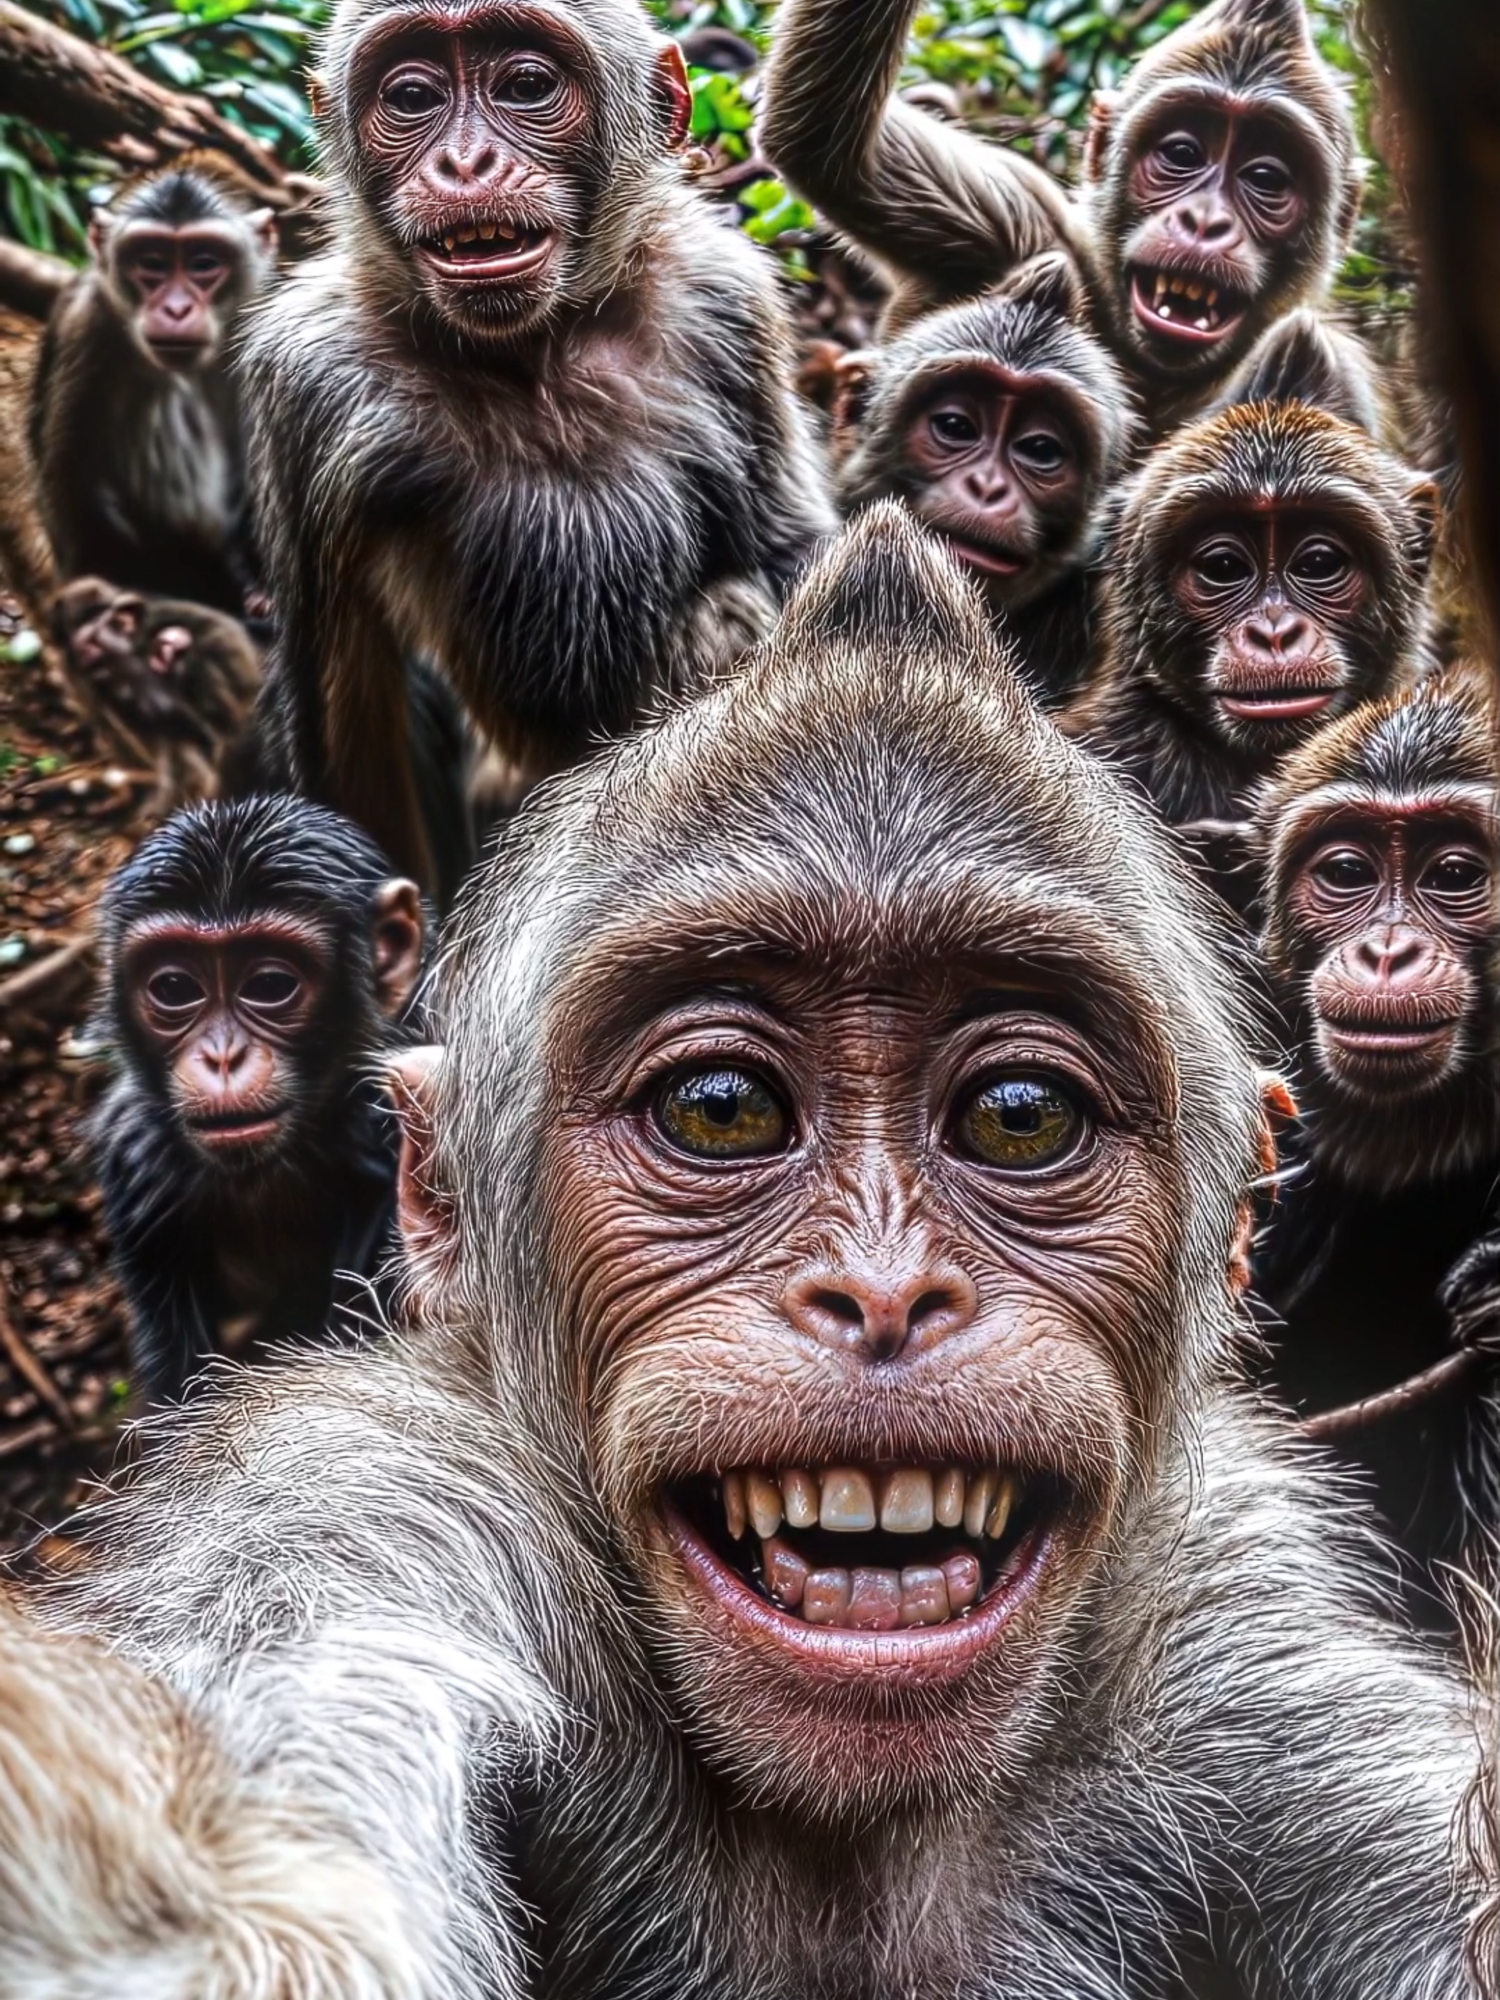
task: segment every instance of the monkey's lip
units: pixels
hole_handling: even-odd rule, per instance
[[[1229,714],[1241,720],[1270,722],[1300,720],[1320,713],[1332,703],[1338,690],[1324,687],[1295,690],[1281,689],[1258,691],[1243,690],[1232,693],[1220,692],[1217,697],[1221,707]]]
[[[1013,577],[1030,566],[1026,558],[1013,555],[995,546],[946,531],[944,539],[956,559],[981,572],[999,577]]]
[[[429,236],[418,247],[423,260],[443,279],[467,284],[502,283],[535,270],[551,256],[555,242],[554,231],[492,218],[457,224]]]
[[[721,1494],[725,1483],[708,1478],[682,1483],[661,1499],[661,1516],[674,1551],[698,1589],[755,1643],[772,1647],[815,1677],[857,1679],[872,1675],[938,1682],[961,1674],[996,1638],[1034,1591],[1054,1545],[1061,1504],[1049,1481],[1015,1482],[1015,1502],[995,1537],[935,1525],[923,1531],[795,1529],[782,1520],[773,1534],[762,1538],[747,1521],[738,1539],[729,1534]],[[960,1577],[960,1594],[971,1600],[956,1611],[947,1606],[945,1577]]]
[[[196,1142],[211,1149],[220,1150],[257,1144],[277,1134],[285,1114],[285,1105],[276,1105],[245,1112],[230,1113],[188,1121],[188,1128]]]
[[[1460,1024],[1453,1016],[1437,1020],[1405,1021],[1373,1017],[1330,1019],[1325,1015],[1322,1024],[1326,1037],[1338,1050],[1357,1056],[1383,1056],[1411,1057],[1441,1047],[1451,1039]]]
[[[1158,268],[1136,268],[1131,275],[1131,303],[1138,322],[1156,337],[1201,346],[1216,344],[1233,332],[1243,317],[1244,305],[1238,293],[1193,271]]]
[[[162,365],[169,368],[188,367],[198,362],[206,352],[207,343],[201,340],[177,341],[154,339],[147,343],[154,358]]]

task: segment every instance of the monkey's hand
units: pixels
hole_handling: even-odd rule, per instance
[[[33,2000],[415,2000],[421,1989],[395,1922],[389,1888],[359,1856],[312,1830],[292,1799],[268,1796],[227,1761],[207,1731],[173,1693],[87,1641],[48,1635],[0,1599],[0,1992]]]
[[[1440,1286],[1440,1300],[1450,1319],[1456,1344],[1500,1355],[1500,1230],[1492,1230],[1478,1239],[1454,1264]]]

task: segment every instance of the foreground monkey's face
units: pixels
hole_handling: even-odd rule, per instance
[[[1271,301],[1295,282],[1295,272],[1314,258],[1330,196],[1326,166],[1309,144],[1306,133],[1266,108],[1242,113],[1204,89],[1193,85],[1163,96],[1150,119],[1131,132],[1118,203],[1119,263],[1111,278],[1118,288],[1114,314],[1121,335],[1137,362],[1157,373],[1218,375],[1262,331]]]
[[[609,173],[611,136],[604,128],[605,81],[598,56],[583,33],[548,9],[494,3],[465,9],[458,25],[423,8],[398,7],[383,12],[355,45],[349,65],[351,108],[365,181],[425,297],[442,317],[472,336],[508,337],[543,317],[573,276],[581,234],[589,227]],[[673,141],[685,114],[686,83],[675,48],[662,59],[661,89],[672,98],[664,114],[664,142]]]
[[[1495,936],[1497,863],[1494,816],[1476,800],[1425,798],[1354,805],[1334,794],[1310,798],[1299,809],[1300,828],[1289,842],[1272,918],[1286,983],[1308,1013],[1313,1057],[1324,1077],[1344,1096],[1380,1103],[1420,1096],[1460,1074],[1481,1043],[1481,1012]]]
[[[709,1755],[753,1791],[826,1812],[865,1794],[938,1796],[1024,1756],[1036,1688],[1158,1414],[1153,1401],[1171,1374],[1169,1290],[1181,1204],[1157,1040],[1103,983],[1039,973],[1057,940],[1037,937],[1035,954],[934,965],[885,980],[823,960],[710,961],[688,982],[681,960],[632,988],[628,1025],[587,1056],[552,1152],[563,1288],[589,1354],[591,1430],[602,1486],[644,1600],[646,1636]]]
[[[938,531],[994,604],[1022,604],[1052,581],[1060,558],[1072,553],[1084,529],[1092,496],[1076,431],[1058,397],[1027,377],[970,365],[929,382],[918,399],[903,412],[899,476],[892,482],[924,524]]]

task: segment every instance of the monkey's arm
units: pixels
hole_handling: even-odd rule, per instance
[[[237,1797],[257,1810],[246,1828],[247,1864],[283,1886],[271,1915],[306,1937],[307,1965],[320,1973],[344,1942],[312,1880],[303,1899],[283,1827],[295,1822],[365,1883],[355,1935],[373,1965],[387,1937],[400,1938],[402,1983],[256,1979],[184,1989],[213,2000],[363,2000],[378,1993],[431,2000],[521,2000],[524,1920],[502,1873],[508,1789],[556,1738],[552,1696],[530,1661],[529,1620],[540,1597],[529,1544],[495,1490],[482,1454],[506,1448],[450,1394],[427,1390],[393,1354],[329,1355],[229,1385],[212,1404],[170,1413],[148,1431],[141,1476],[102,1513],[99,1561],[40,1605],[50,1623],[94,1633],[174,1691],[208,1732]],[[241,1939],[247,1969],[269,1935],[261,1918],[216,1895],[204,1921]],[[152,1950],[165,1954],[172,1935],[149,1906],[116,1912]],[[118,1746],[119,1793],[137,1781],[142,1748],[137,1738]],[[113,1889],[81,1882],[76,1856],[58,1886],[109,1901]],[[11,1938],[0,1939],[0,1992],[34,1992],[4,1979]],[[133,1840],[139,1829],[126,1813],[116,1837]],[[138,2000],[130,1986],[109,1989],[109,2000]],[[176,1990],[141,1985],[152,2000]]]
[[[387,1886],[364,1857],[305,1813],[293,1795],[233,1764],[209,1731],[170,1690],[84,1640],[50,1637],[5,1605],[0,1608],[0,1991],[32,2000],[317,2000],[423,2000],[426,1995]]]
[[[950,300],[974,292],[1032,254],[1060,246],[1080,255],[1079,221],[1068,195],[1046,172],[1014,153],[954,130],[892,98],[917,0],[786,0],[779,19],[766,81],[759,142],[782,175],[817,206],[826,219],[877,260]]]

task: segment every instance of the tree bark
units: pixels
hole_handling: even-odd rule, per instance
[[[46,321],[57,296],[74,274],[73,267],[61,259],[0,237],[0,306],[37,321]]]

